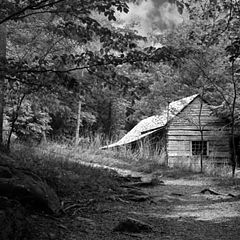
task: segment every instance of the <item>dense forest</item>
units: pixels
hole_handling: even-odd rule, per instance
[[[149,14],[157,14],[152,8],[144,16],[149,22],[142,27],[141,15],[128,17],[129,7],[144,7],[149,1],[78,1],[49,0],[29,1],[13,1],[1,0],[0,20],[1,102],[0,140],[9,148],[11,139],[15,138],[26,141],[39,141],[46,138],[71,140],[81,137],[88,137],[100,134],[108,138],[114,138],[129,130],[140,120],[147,116],[160,113],[168,102],[191,94],[200,93],[213,104],[222,106],[220,113],[231,120],[233,126],[238,123],[239,107],[239,30],[239,16],[240,6],[238,1],[150,1],[157,11],[162,16],[155,20]]]

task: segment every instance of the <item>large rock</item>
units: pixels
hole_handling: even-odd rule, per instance
[[[3,240],[16,240],[27,239],[28,232],[27,231],[28,222],[27,222],[24,209],[19,202],[4,197],[0,197],[0,239]]]
[[[136,219],[128,217],[120,222],[119,223],[113,230],[116,231],[121,232],[138,233],[145,232],[149,232],[153,231],[153,227],[151,225]]]
[[[60,203],[59,199],[54,190],[49,187],[45,181],[44,181],[38,176],[29,171],[23,169],[19,169],[8,166],[0,165],[0,196],[2,196],[19,201],[21,203],[25,206],[29,206],[43,210],[50,213],[55,213],[55,214],[59,213],[60,207]]]

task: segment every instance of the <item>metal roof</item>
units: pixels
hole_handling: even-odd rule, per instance
[[[124,145],[136,141],[159,130],[159,128],[166,126],[167,123],[179,113],[195,99],[198,95],[199,94],[195,94],[195,95],[190,96],[170,103],[168,107],[163,111],[161,115],[157,115],[146,118],[141,121],[121,139],[115,143],[102,147],[102,149],[103,149]]]

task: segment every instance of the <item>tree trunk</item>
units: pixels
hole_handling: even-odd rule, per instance
[[[201,94],[200,105],[200,107],[198,119],[199,123],[198,121],[200,131],[201,139],[201,148],[200,163],[200,171],[202,174],[203,170],[203,144],[204,140],[203,129],[201,119],[203,104],[202,97],[203,99],[203,94]]]
[[[106,126],[104,126],[106,130],[106,134],[107,134],[109,139],[112,139],[112,124],[113,126],[112,121],[113,123],[112,118],[112,99],[110,99],[108,106],[108,120],[104,125]]]
[[[231,156],[232,160],[231,158],[232,164],[232,177],[236,176],[235,175],[235,173],[237,162],[236,146],[235,141],[235,131],[234,120],[231,127],[231,136],[232,152],[232,158]]]
[[[82,102],[80,97],[79,99],[78,106],[77,121],[76,131],[75,138],[75,146],[77,146],[79,142],[79,134],[81,122],[81,112]]]
[[[231,132],[232,150],[232,175],[234,178],[235,174],[235,173],[237,161],[236,147],[235,140],[235,112],[237,96],[237,85],[236,80],[234,74],[234,62],[232,62],[231,68],[232,72],[231,73],[232,77],[233,89],[233,99],[232,106],[231,119],[232,123],[231,128]]]
[[[41,144],[43,144],[43,145],[47,143],[47,138],[45,129],[42,133]]]
[[[3,116],[4,110],[4,80],[5,76],[6,58],[6,25],[4,24],[0,24],[0,147],[2,150],[3,144]]]
[[[23,101],[26,95],[24,93],[23,96],[20,98],[16,107],[16,110],[13,110],[13,113],[12,113],[14,117],[13,120],[12,118],[10,133],[9,131],[6,147],[9,152],[10,150],[11,138],[14,131],[15,124],[18,119],[19,115],[19,112],[21,108],[22,104]]]
[[[168,99],[167,102],[167,121],[166,130],[165,137],[165,141],[164,146],[165,144],[165,148],[166,160],[165,158],[166,162],[166,166],[169,166],[169,158],[167,144],[168,146],[168,134],[167,134],[169,126],[168,121],[169,121],[170,111],[170,99]]]

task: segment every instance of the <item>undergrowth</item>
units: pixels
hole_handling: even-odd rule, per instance
[[[203,166],[202,173],[208,176],[223,177],[227,177],[231,176],[231,166],[227,163],[227,159],[221,163],[217,163],[215,159],[210,157],[204,160],[203,161]],[[178,162],[172,162],[171,166],[176,169],[192,172],[197,173],[201,173],[201,170],[200,161],[199,157],[189,157],[188,159],[184,158],[180,158]]]
[[[46,180],[49,185],[54,188],[60,197],[74,196],[79,199],[92,198],[102,200],[112,191],[118,191],[118,187],[122,180],[114,171],[106,169],[96,168],[84,165],[72,159],[72,152],[64,145],[49,143],[48,145],[42,146],[31,146],[31,147],[21,144],[16,144],[13,146],[11,155],[16,160],[14,166],[31,170]]]
[[[165,165],[165,151],[159,151],[159,149],[152,149],[149,144],[144,143],[133,151],[126,147],[122,147],[104,150],[100,149],[102,145],[102,138],[99,136],[92,139],[82,139],[77,147],[64,143],[50,142],[35,146],[29,146],[22,144],[14,144],[12,147],[12,153],[17,161],[17,166],[25,168],[29,168],[41,176],[62,196],[70,194],[76,194],[81,189],[85,189],[84,194],[98,192],[99,196],[104,196],[109,191],[116,190],[120,180],[115,171],[99,168],[106,165],[110,169],[114,169],[118,168],[147,173],[156,173],[160,170],[167,169]],[[213,161],[204,161],[204,174],[209,176],[228,177],[230,172],[230,168],[228,164],[216,166]],[[172,172],[199,172],[199,163],[195,161],[191,160],[188,166],[178,164]]]
[[[63,143],[52,142],[48,142],[48,144],[40,145],[36,146],[33,148],[35,155],[41,156],[45,156],[45,158],[49,158],[49,156],[53,157],[52,156],[71,161],[86,165],[97,166],[106,166],[114,169],[115,168],[125,169],[135,171],[147,172],[149,173],[156,170],[164,165],[164,153],[159,154],[159,150],[150,148],[148,144],[144,144],[134,151],[124,146],[118,148],[110,149],[105,150],[101,149],[102,145],[102,140],[99,136],[95,138],[90,140],[85,139],[80,142],[78,146],[74,146]],[[13,147],[13,151],[15,152],[22,148],[21,144],[15,144]]]

